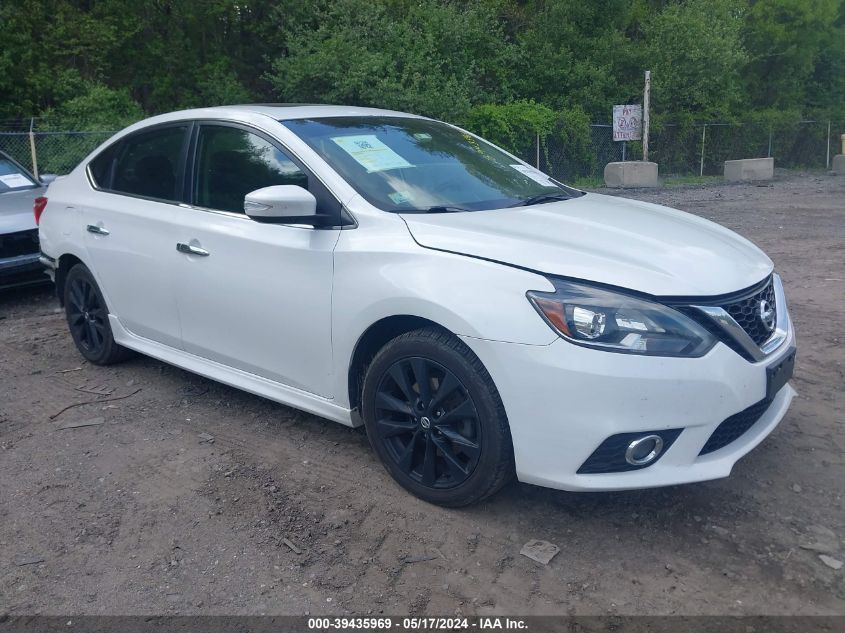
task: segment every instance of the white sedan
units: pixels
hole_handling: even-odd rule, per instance
[[[454,507],[491,496],[514,475],[521,481],[567,490],[613,490],[685,483],[728,476],[734,463],[765,438],[783,417],[793,397],[794,336],[781,282],[769,258],[749,241],[714,223],[666,207],[573,190],[469,132],[428,118],[384,110],[334,106],[255,106],[187,110],[150,118],[121,131],[85,159],[70,175],[51,184],[38,215],[43,261],[53,276],[79,353],[94,364],[113,364],[134,350],[213,379],[347,425],[364,424],[375,452],[398,483],[425,500]]]

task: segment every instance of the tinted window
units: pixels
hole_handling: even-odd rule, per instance
[[[178,200],[177,188],[180,159],[186,134],[187,126],[178,126],[159,129],[131,136],[122,142],[118,155],[114,173],[114,182],[111,188],[115,191],[164,200]]]
[[[243,213],[244,198],[247,193],[265,187],[276,185],[296,185],[308,188],[308,178],[288,156],[269,142],[257,135],[241,129],[222,126],[202,126],[199,134],[197,154],[197,173],[194,203],[200,207]]]
[[[0,156],[0,193],[13,190],[17,190],[33,188],[36,184],[31,176],[12,161]]]
[[[96,157],[89,165],[89,171],[94,184],[98,187],[107,189],[111,187],[112,167],[117,146],[113,145]]]

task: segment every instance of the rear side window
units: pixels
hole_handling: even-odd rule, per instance
[[[122,142],[117,157],[111,189],[116,192],[169,201],[177,201],[179,197],[178,190],[181,158],[186,137],[187,126],[176,126],[157,129],[133,135]]]
[[[240,213],[244,212],[244,197],[251,191],[274,185],[297,185],[308,189],[308,177],[286,154],[262,137],[239,128],[223,126],[203,125],[200,129],[197,151],[197,174],[193,201],[199,206],[211,209]]]

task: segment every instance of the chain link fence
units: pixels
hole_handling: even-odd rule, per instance
[[[0,149],[31,171],[41,174],[67,174],[87,155],[99,145],[113,135],[113,131],[35,131],[31,132],[13,131],[0,131]]]
[[[707,176],[721,175],[725,160],[774,156],[776,167],[800,169],[825,169],[829,167],[831,158],[840,152],[840,134],[845,133],[845,122],[800,121],[785,125],[711,123],[686,125],[667,124],[651,127],[649,159],[658,163],[661,177]],[[642,142],[613,142],[611,125],[594,124],[589,127],[589,136],[567,134],[567,130],[559,130],[544,138],[530,139],[517,154],[525,160],[558,179],[570,183],[601,180],[607,162],[642,159]],[[16,125],[0,125],[0,149],[31,170],[44,174],[67,174],[89,153],[112,135],[114,131],[61,131],[39,130],[33,125],[30,132],[24,124]]]
[[[717,176],[722,174],[724,161],[736,159],[774,157],[776,167],[795,169],[828,169],[833,156],[841,152],[840,134],[845,133],[845,121],[800,121],[776,127],[754,123],[739,124],[713,123],[684,125],[668,124],[652,127],[650,132],[649,159],[658,163],[661,177]],[[558,179],[567,182],[603,179],[604,166],[609,162],[642,159],[642,142],[613,142],[611,125],[592,124],[588,141],[564,141],[566,134],[558,133],[536,139],[532,150],[518,153],[522,158]]]

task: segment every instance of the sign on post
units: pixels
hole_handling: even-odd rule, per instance
[[[642,139],[642,105],[615,105],[613,108],[613,141],[630,141]]]

